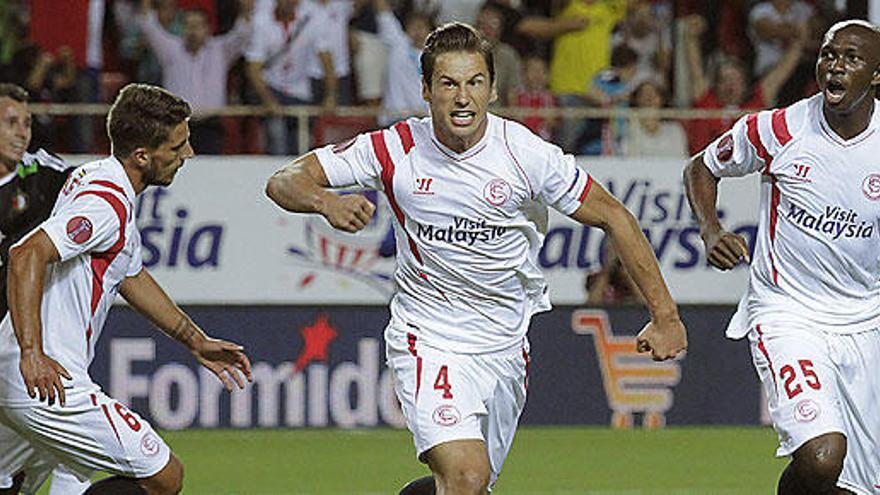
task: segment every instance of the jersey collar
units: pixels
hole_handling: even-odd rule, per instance
[[[431,140],[441,153],[453,160],[460,161],[468,159],[473,157],[482,151],[487,145],[495,125],[495,116],[487,112],[487,125],[483,136],[475,145],[461,153],[456,152],[444,145],[438,140],[434,131],[433,121],[429,115],[428,119],[431,133]]]

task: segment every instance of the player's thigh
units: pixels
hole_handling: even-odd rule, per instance
[[[405,352],[396,351],[388,347],[388,363],[393,372],[395,389],[408,427],[413,434],[417,455],[424,461],[423,454],[433,447],[442,443],[458,440],[484,440],[483,421],[487,413],[481,390],[476,386],[467,363],[458,356],[420,348],[415,355]]]
[[[820,333],[802,326],[786,325],[762,325],[749,334],[754,365],[763,385],[768,398],[769,411],[780,440],[780,446],[776,455],[790,455],[806,442],[823,434],[834,432],[847,434],[840,404],[840,384],[827,339]]]
[[[13,479],[20,473],[24,473],[24,481],[21,487],[21,492],[26,494],[33,493],[45,482],[57,462],[50,454],[34,446],[26,439],[5,424],[8,420],[4,410],[0,407],[0,493],[13,487]]]
[[[74,473],[82,477],[89,477],[95,470],[133,478],[147,478],[160,472],[167,465],[170,455],[170,449],[147,422],[119,402],[100,392],[68,398],[66,406],[42,404],[26,408],[9,408],[9,415],[18,425],[18,430],[27,432],[29,440],[50,453]]]

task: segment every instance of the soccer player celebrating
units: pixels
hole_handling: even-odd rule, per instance
[[[86,494],[175,494],[182,489],[183,466],[149,424],[128,408],[104,394],[88,375],[88,367],[94,355],[95,345],[116,295],[120,294],[135,308],[168,335],[189,347],[196,359],[219,377],[228,388],[245,386],[242,374],[251,379],[250,363],[239,345],[209,338],[163,291],[142,265],[140,237],[134,219],[135,197],[149,185],[170,185],[178,169],[194,154],[188,140],[189,104],[164,89],[145,85],[129,85],[120,92],[107,117],[112,156],[77,168],[67,180],[49,218],[10,249],[8,281],[9,312],[0,325],[0,422],[18,435],[4,441],[0,454],[0,480],[15,479],[13,486],[0,488],[0,493],[33,493],[59,461],[83,480],[98,470],[116,475],[93,484]]]
[[[691,161],[684,174],[690,203],[698,219],[710,264],[727,271],[750,257],[745,239],[722,229],[716,208],[718,178],[759,172],[763,175],[758,235],[750,271],[750,284],[726,333],[734,340],[749,336],[754,365],[766,391],[771,415],[781,443],[777,455],[792,457],[778,484],[778,494],[876,493],[880,484],[880,379],[877,366],[880,361],[880,223],[880,169],[880,106],[873,95],[880,82],[880,29],[864,21],[844,21],[833,26],[825,36],[815,68],[820,93],[786,108],[748,115]]]
[[[632,215],[557,147],[540,139],[521,125],[487,113],[487,107],[496,97],[491,47],[471,26],[452,22],[430,33],[421,57],[423,97],[429,104],[431,117],[401,121],[389,129],[363,134],[347,143],[316,149],[282,168],[268,180],[267,195],[286,211],[322,214],[333,227],[353,233],[367,225],[376,207],[359,194],[337,195],[324,188],[354,186],[384,190],[396,218],[395,228],[397,247],[396,292],[391,303],[391,319],[385,331],[387,361],[395,376],[394,387],[415,442],[418,458],[428,464],[434,476],[412,482],[401,493],[483,494],[494,484],[511,445],[526,396],[528,357],[527,329],[532,314],[550,309],[548,292],[537,261],[550,206],[583,223],[604,228],[649,304],[651,320],[638,336],[638,347],[659,360],[673,358],[686,347],[685,329],[662,278],[653,253]]]

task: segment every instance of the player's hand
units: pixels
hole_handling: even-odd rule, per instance
[[[249,383],[253,381],[250,362],[243,351],[243,347],[234,343],[217,339],[208,338],[194,343],[192,353],[200,363],[215,374],[229,391],[233,391],[233,380],[240,390],[246,386],[242,374]]]
[[[641,353],[650,352],[654,361],[661,361],[674,358],[687,349],[687,339],[686,330],[679,317],[673,319],[649,322],[637,336],[637,351]]]
[[[710,264],[722,270],[729,270],[733,268],[742,261],[750,263],[749,249],[746,241],[743,236],[722,230],[711,232],[703,233],[702,236],[706,250],[708,260]]]
[[[365,227],[369,222],[375,210],[375,205],[363,196],[359,194],[334,195],[328,196],[328,200],[321,213],[334,228],[352,233],[359,231]]]
[[[72,381],[72,377],[66,369],[54,360],[46,355],[40,350],[21,351],[20,371],[23,378],[28,395],[32,398],[38,397],[41,402],[48,399],[48,405],[53,405],[57,394],[61,406],[65,406],[65,393],[61,378],[62,377]]]

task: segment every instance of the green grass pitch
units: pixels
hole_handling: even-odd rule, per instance
[[[775,483],[786,461],[773,458],[777,439],[771,428],[670,428],[653,431],[636,430],[620,431],[594,427],[521,427],[493,495],[571,495],[575,494],[610,495],[673,494],[677,495],[718,494],[775,494]],[[415,460],[409,432],[386,429],[353,430],[196,430],[161,433],[186,466],[185,495],[394,494],[408,480],[428,474],[427,469]]]

